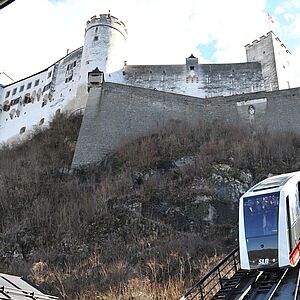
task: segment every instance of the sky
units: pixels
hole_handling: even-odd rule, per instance
[[[245,62],[246,58],[244,46],[271,30],[276,34],[287,47],[293,55],[296,77],[300,87],[300,0],[149,0],[15,0],[13,3],[0,11],[0,72],[4,72],[14,79],[18,80],[44,69],[67,54],[67,48],[71,51],[83,45],[86,21],[95,14],[107,13],[109,9],[112,15],[119,18],[126,24],[128,31],[127,63],[132,65],[139,64],[185,64],[185,58],[192,53],[199,58],[199,63],[218,63]],[[275,22],[267,22],[269,13]]]

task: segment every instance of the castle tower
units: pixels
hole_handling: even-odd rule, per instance
[[[85,31],[85,35],[82,58],[81,69],[81,81],[86,83],[87,79],[88,73],[97,68],[104,73],[105,80],[110,82],[109,78],[113,73],[122,69],[124,65],[124,61],[126,60],[126,50],[127,30],[123,22],[114,17],[109,14],[102,14],[98,17],[94,15],[87,23]]]
[[[293,86],[293,81],[292,77],[290,63],[291,65],[291,54],[284,44],[281,41],[271,30],[266,36],[262,36],[259,40],[254,40],[252,43],[245,46],[246,50],[247,62],[260,62],[262,66],[262,74],[264,79],[265,85],[267,91],[278,90],[290,88]]]
[[[98,16],[94,16],[89,20],[88,20],[86,25],[84,43],[82,53],[80,72],[80,77],[77,89],[76,98],[67,109],[73,110],[80,108],[84,108],[87,100],[88,73],[97,68],[104,74],[104,81],[120,82],[122,72],[117,72],[123,69],[126,58],[127,29],[124,23],[110,14],[102,14]]]

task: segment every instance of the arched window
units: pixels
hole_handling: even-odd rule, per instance
[[[32,101],[31,97],[29,93],[25,94],[23,102],[25,104],[31,103]]]
[[[35,100],[37,96],[37,92],[34,90],[31,96],[32,103],[34,103]]]
[[[10,119],[13,119],[15,115],[16,111],[16,109],[13,109],[11,110],[9,116],[10,114]]]
[[[48,102],[48,94],[46,94],[45,96],[44,94],[43,101],[41,107],[44,107]]]
[[[40,101],[41,96],[42,92],[41,88],[39,88],[36,96],[37,97],[37,101]]]
[[[9,102],[8,100],[4,102],[3,107],[3,111],[9,111],[10,109],[10,100]]]
[[[26,130],[26,127],[25,126],[21,128],[19,134],[23,134]]]

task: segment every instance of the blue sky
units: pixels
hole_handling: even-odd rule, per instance
[[[269,31],[267,12],[276,20],[271,29],[280,37],[295,58],[296,71],[300,69],[300,0],[151,0],[17,0],[6,8],[0,11],[0,35],[2,39],[0,50],[0,72],[4,71],[16,80],[25,77],[46,67],[65,55],[67,49],[73,50],[83,45],[85,23],[92,16],[96,14],[105,13],[110,9],[112,14],[120,19],[127,25],[129,33],[127,55],[129,64],[185,64],[185,58],[192,53],[199,58],[199,62],[206,63],[210,62],[221,63],[246,61],[244,46]]]

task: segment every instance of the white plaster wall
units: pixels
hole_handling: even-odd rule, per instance
[[[47,69],[37,74],[15,83],[5,87],[2,99],[1,100],[2,109],[0,113],[0,142],[5,142],[14,137],[19,137],[20,129],[25,126],[26,128],[25,134],[28,130],[32,130],[35,126],[39,126],[40,121],[44,118],[43,126],[49,122],[51,113],[50,104],[50,99],[48,99],[46,105],[42,105],[44,97],[49,97],[50,92],[50,88],[44,91],[44,87],[51,83],[54,69],[54,65]],[[12,100],[19,98],[21,96],[21,101],[15,105],[11,105],[8,111],[3,111],[3,105],[6,103],[11,103]],[[29,93],[31,97],[35,95],[33,99],[33,103],[24,104],[24,96]],[[17,90],[13,96],[12,92],[16,88]],[[39,84],[35,85],[36,80],[39,80]],[[20,91],[21,86],[24,86],[24,90]],[[27,87],[29,83],[32,83],[30,88]],[[8,91],[10,91],[10,95],[6,97]],[[49,77],[50,72],[51,72],[51,76]],[[39,98],[37,94],[40,94]]]
[[[253,92],[264,90],[264,83],[262,77],[261,66],[257,63],[243,63],[239,64],[223,64],[207,65],[197,64],[193,65],[194,69],[192,71],[189,65],[172,65],[126,66],[122,72],[124,84],[170,92],[203,98],[207,97],[224,96]]]
[[[273,35],[272,37],[273,39],[274,51],[276,66],[278,81],[279,89],[285,89],[289,88],[294,87],[294,81],[292,77],[291,66],[290,67],[291,56],[290,52],[288,50],[278,37],[277,37]]]
[[[184,94],[201,97],[205,97],[205,92],[203,87],[203,83],[204,77],[203,72],[200,66],[195,64],[195,70],[189,70],[186,65],[153,65],[151,66],[128,66],[123,69],[125,73],[123,76],[124,83],[126,84],[163,91],[173,92],[175,93]]]
[[[80,108],[81,104],[76,101],[76,96],[78,84],[80,80],[80,71],[82,52],[82,47],[75,50],[61,60],[57,64],[57,73],[55,83],[55,90],[53,96],[53,101],[51,105],[54,110],[61,108],[63,110],[68,110],[69,107],[72,111]]]
[[[3,87],[0,83],[0,102],[3,96],[4,86]]]

